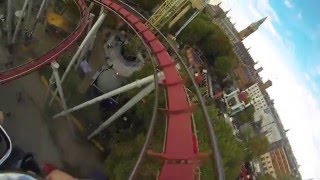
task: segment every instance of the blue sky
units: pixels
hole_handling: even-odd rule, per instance
[[[226,10],[232,8],[228,15],[239,31],[253,22],[267,16],[268,18],[258,31],[247,38],[244,42],[246,47],[251,47],[250,52],[255,61],[259,61],[257,68],[261,66],[265,69],[260,73],[264,80],[270,79],[273,81],[273,85],[268,91],[271,97],[275,100],[275,104],[285,128],[290,130],[287,134],[298,162],[301,165],[300,170],[304,179],[313,178],[320,179],[320,76],[320,13],[319,9],[320,5],[320,0],[222,0],[222,7]],[[212,3],[217,0],[211,0]]]

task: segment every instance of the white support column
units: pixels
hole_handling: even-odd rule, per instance
[[[141,91],[135,96],[131,99],[115,113],[107,120],[102,124],[92,133],[88,136],[88,139],[92,139],[93,137],[99,133],[109,125],[117,119],[131,108],[135,105],[142,99],[149,94],[155,89],[155,84],[153,83],[151,83]]]
[[[67,110],[67,106],[65,100],[62,87],[61,84],[59,73],[58,71],[59,65],[57,62],[53,62],[52,61],[51,66],[53,70],[53,74],[55,79],[55,83],[57,87],[61,101],[63,109],[66,110]]]
[[[20,29],[20,27],[22,23],[22,19],[23,19],[25,15],[25,11],[28,3],[29,1],[30,0],[25,0],[21,13],[21,16],[20,16],[14,32],[14,34],[11,42],[13,45],[16,41],[17,36]]]
[[[106,16],[106,14],[104,13],[102,13],[97,20],[92,28],[86,36],[78,48],[76,52],[72,58],[65,71],[63,75],[62,74],[61,82],[62,84],[65,79],[67,75],[71,69],[73,65],[77,59],[84,47],[87,43],[90,38],[96,31],[101,25]],[[57,94],[57,90],[56,89],[51,100],[49,103],[49,105],[51,105],[53,100]]]
[[[53,86],[55,82],[54,77],[54,75],[53,72],[49,80],[48,84],[48,88],[46,92],[45,99],[45,106],[49,105],[48,104],[49,99],[50,101],[50,94]]]
[[[179,35],[184,28],[200,13],[200,11],[198,10],[195,12],[194,13],[183,25],[175,34],[175,38]]]
[[[92,28],[93,17],[94,19],[94,14],[90,14],[90,21],[88,27],[88,33],[86,34],[89,34],[92,29],[94,29],[92,33],[88,39],[85,45],[82,49],[82,52],[77,59],[77,62],[74,68],[76,71],[79,68],[80,64],[83,60],[83,56],[86,56],[88,49],[92,40],[96,35],[97,31],[100,27],[105,17],[105,14],[104,17],[101,21],[101,22],[97,28],[93,27]],[[93,25],[96,25],[98,23],[98,19],[96,23]],[[100,18],[103,15],[99,15],[99,18]]]
[[[93,19],[95,16],[94,14],[90,13],[89,18],[89,22],[87,28],[87,33],[89,33],[92,27]]]
[[[89,45],[90,45],[92,40],[95,37],[96,31],[90,38],[83,48],[82,49],[80,54],[77,59],[77,62],[74,68],[76,71],[79,67],[81,62],[83,61],[84,57],[86,57],[88,51]],[[87,29],[87,34],[89,33],[92,27],[93,19],[95,15],[91,13],[90,14],[89,19],[89,23]]]
[[[28,8],[26,16],[25,22],[29,24],[30,20],[31,20],[31,16],[33,4],[33,0],[30,0],[28,6]]]
[[[55,115],[53,118],[56,118],[78,110],[88,106],[96,103],[114,96],[130,90],[135,88],[139,88],[144,85],[154,81],[154,75],[151,75],[144,78],[131,83],[119,88],[102,95],[97,97],[78,105],[67,110],[65,110]],[[163,77],[162,73],[158,73],[159,80],[161,81],[162,77]]]
[[[41,17],[42,19],[43,13],[43,12],[47,3],[47,0],[42,0],[42,2],[40,6],[40,8],[37,14],[35,22],[33,25],[31,32],[31,37],[33,33],[37,24],[40,20]]]
[[[7,15],[6,19],[7,27],[7,34],[8,42],[10,45],[12,38],[12,31],[11,33],[12,29],[12,0],[8,0],[7,3]]]
[[[55,83],[57,87],[59,94],[63,110],[67,110],[67,107],[66,102],[64,96],[63,90],[61,84],[61,82],[58,70],[59,66],[60,65],[56,62],[52,62],[51,65],[51,66],[53,70],[53,75],[55,79]],[[76,137],[75,129],[74,128],[73,123],[69,115],[67,115],[67,117],[68,125],[73,136]]]

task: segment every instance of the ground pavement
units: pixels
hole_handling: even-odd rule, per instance
[[[75,176],[84,178],[87,173],[103,168],[103,159],[100,158],[101,153],[84,139],[74,137],[70,131],[67,121],[63,118],[54,120],[48,115],[44,109],[44,105],[46,92],[46,88],[40,80],[40,75],[36,72],[6,84],[0,85],[0,110],[12,113],[11,117],[6,119],[4,123],[4,127],[8,132],[14,144],[19,146],[25,151],[34,153],[36,158],[40,163],[47,162],[51,163],[65,170]],[[32,48],[18,46],[17,56],[14,59],[14,65],[20,64],[33,57],[37,56],[50,49],[60,41],[54,40],[45,34],[43,29],[44,25],[38,25],[35,37],[41,40]],[[8,54],[6,48],[0,45],[0,63],[1,69],[6,68],[2,65],[8,62]],[[17,95],[21,91],[23,95],[23,102],[17,102]]]
[[[49,162],[54,164],[61,168],[66,170],[74,175],[84,176],[93,171],[102,169],[103,159],[100,158],[101,153],[84,139],[74,137],[70,130],[66,118],[56,119],[52,119],[47,116],[43,109],[44,105],[44,100],[46,89],[41,83],[38,73],[34,73],[10,83],[0,86],[0,108],[5,111],[11,112],[12,116],[4,122],[4,127],[8,132],[12,139],[13,143],[17,145],[26,151],[35,153],[37,159],[41,162]],[[23,92],[23,102],[17,102],[17,95],[19,92]]]

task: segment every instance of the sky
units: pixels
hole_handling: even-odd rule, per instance
[[[244,40],[245,47],[252,47],[249,51],[255,61],[258,62],[256,68],[261,66],[265,69],[260,73],[264,81],[269,79],[273,81],[273,86],[267,90],[275,102],[275,105],[285,129],[290,129],[287,134],[294,153],[300,166],[299,170],[304,180],[311,178],[320,179],[320,21],[319,0],[222,0],[221,7],[225,10],[231,9],[228,15],[231,17],[231,22],[236,23],[235,27],[239,30],[243,29],[253,22],[267,16],[266,21],[259,30]],[[211,0],[212,3],[218,0]]]

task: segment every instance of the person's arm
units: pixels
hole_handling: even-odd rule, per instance
[[[65,172],[58,170],[53,170],[46,178],[46,180],[78,180],[78,179],[73,177],[68,174],[65,173]]]

